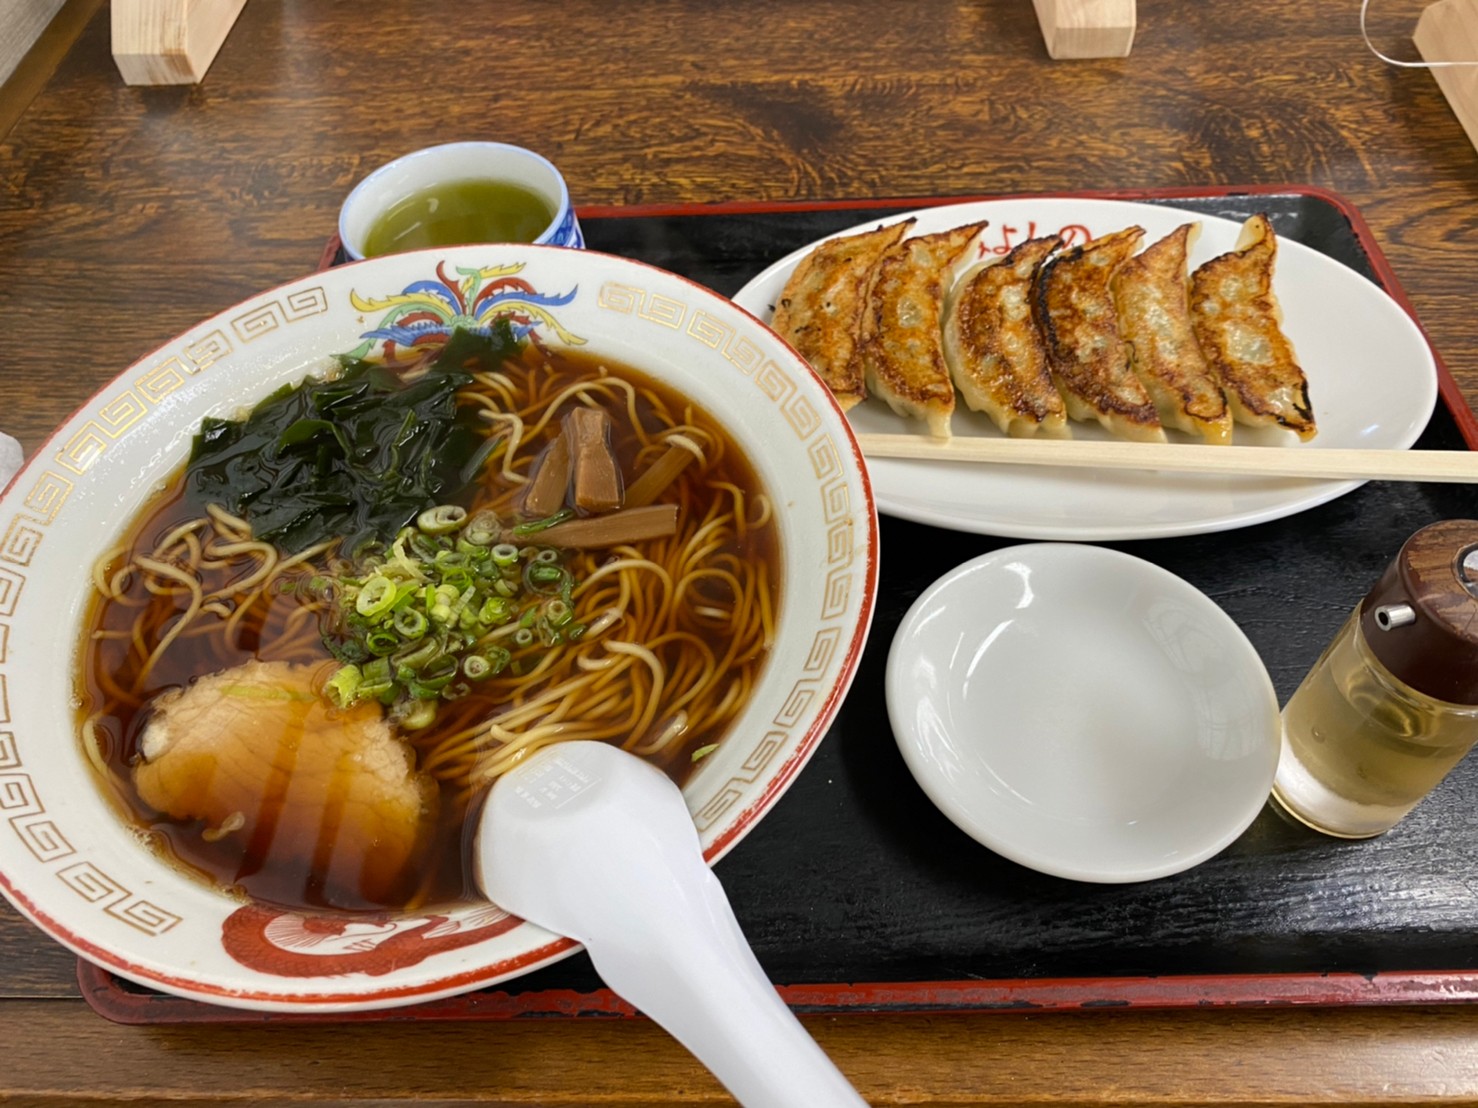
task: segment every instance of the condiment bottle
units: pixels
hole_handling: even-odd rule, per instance
[[[1478,520],[1452,520],[1433,524],[1412,535],[1318,660],[1284,709],[1282,751],[1273,790],[1275,799],[1292,815],[1319,831],[1344,838],[1368,838],[1390,829],[1439,783],[1478,740]]]

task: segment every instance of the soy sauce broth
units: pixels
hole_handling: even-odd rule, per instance
[[[252,660],[321,663],[325,677],[337,665],[315,641],[306,658],[301,624],[295,641],[288,634],[308,581],[326,567],[318,559],[288,571],[232,634],[206,633],[177,640],[149,674],[138,705],[121,702],[117,691],[131,687],[140,665],[131,643],[137,608],[95,597],[85,619],[78,664],[79,726],[92,717],[106,777],[100,784],[125,819],[161,857],[221,888],[254,900],[298,909],[383,910],[463,902],[479,898],[471,876],[471,823],[482,793],[470,797],[444,781],[424,861],[388,896],[367,899],[360,888],[329,887],[300,854],[294,857],[265,856],[260,838],[233,834],[207,839],[203,824],[163,817],[140,799],[130,776],[150,714],[150,700],[161,693]],[[672,422],[706,428],[714,437],[715,463],[700,477],[691,465],[662,498],[680,501],[695,521],[743,493],[752,520],[764,491],[751,464],[720,423],[677,392],[632,368],[578,353],[552,353],[531,347],[517,363],[503,366],[521,402],[535,408],[602,373],[633,385],[633,399],[593,392],[589,395],[614,421],[613,443],[623,474],[638,469],[635,423],[645,434]],[[726,675],[745,669],[754,681],[765,663],[767,651],[735,659],[723,633],[690,622],[680,629],[694,647],[657,642],[673,633],[664,627],[648,638],[674,678],[694,671],[699,656],[708,651]],[[130,524],[122,539],[132,551],[147,553],[168,533],[201,512],[184,491],[183,471]],[[445,731],[499,716],[509,702],[509,683],[492,680],[445,709],[432,729],[409,737],[422,763]],[[772,520],[718,546],[710,554],[765,568],[761,589],[778,612],[782,582],[778,524]],[[724,737],[731,714],[717,722],[696,717],[659,765],[680,784],[693,772],[695,755]],[[518,492],[492,464],[469,495],[466,507],[497,506],[501,511]],[[696,579],[688,591],[698,607],[725,602],[724,589],[711,579]],[[541,454],[559,431],[559,419],[551,419],[542,433],[519,449],[524,467]],[[217,590],[250,572],[246,568],[210,570],[201,583]],[[155,596],[149,602],[162,610],[154,629],[167,627],[184,602]],[[592,574],[609,556],[608,552],[579,552],[581,576]],[[572,717],[578,720],[589,706],[572,700]],[[269,796],[260,819],[276,819]],[[145,592],[135,585],[130,598],[142,602]]]

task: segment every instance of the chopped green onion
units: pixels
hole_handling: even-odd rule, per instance
[[[416,641],[424,636],[429,626],[429,621],[426,615],[416,608],[412,607],[405,607],[395,612],[392,621],[393,629],[406,641]]]
[[[424,681],[417,679],[411,679],[406,684],[407,690],[411,696],[423,701],[429,700],[433,701],[440,696],[442,689],[450,683],[450,679],[442,680]]]
[[[421,512],[416,521],[418,529],[427,534],[436,535],[457,531],[467,518],[467,510],[455,505],[440,505]]]
[[[440,548],[436,541],[423,532],[413,531],[409,533],[408,544],[413,554],[423,562],[433,561]]]
[[[695,763],[711,754],[717,749],[719,744],[715,743],[700,747],[694,750],[690,760]]]
[[[476,594],[476,589],[469,585],[462,590],[452,605],[453,615],[459,618],[470,606]]]
[[[364,641],[366,647],[372,655],[385,656],[391,654],[402,645],[401,640],[391,631],[377,628],[369,632]]]
[[[359,614],[368,618],[372,618],[390,609],[396,601],[396,589],[393,581],[383,576],[377,575],[369,578],[361,588],[355,601],[355,608]]]
[[[394,563],[408,575],[418,580],[425,580],[425,575],[414,560],[406,553],[405,547],[408,536],[406,531],[402,531],[392,545],[391,552]]]
[[[437,706],[436,700],[432,699],[419,698],[397,704],[398,711],[392,713],[392,717],[397,719],[402,727],[411,731],[423,729],[431,724],[435,718]]]
[[[493,663],[488,657],[478,654],[471,654],[462,660],[462,672],[469,680],[478,681],[484,680],[492,676],[495,671]]]
[[[573,509],[565,508],[545,518],[516,525],[513,529],[514,536],[522,537],[534,534],[574,517]]]
[[[476,546],[486,547],[495,543],[500,532],[500,521],[496,513],[489,510],[483,510],[474,515],[467,523],[462,533],[466,541]]]
[[[417,672],[427,665],[442,652],[441,647],[434,640],[426,640],[414,649],[396,656],[394,660],[399,671]]]
[[[559,596],[567,594],[570,590],[568,573],[563,567],[537,564],[528,567],[525,573],[525,586],[529,591],[542,596]]]
[[[577,620],[572,597],[576,581],[565,564],[566,552],[554,548],[497,541],[504,533],[495,513],[483,509],[469,519],[464,508],[446,505],[423,512],[387,545],[360,551],[352,569],[337,578],[319,577],[311,592],[335,609],[339,620],[324,631],[324,642],[341,665],[329,682],[327,697],[342,705],[377,700],[390,708],[392,718],[409,731],[431,724],[440,703],[468,695],[473,684],[508,670],[519,675],[537,663],[530,657],[515,658],[511,650],[573,642],[586,631]],[[568,510],[522,526],[522,534],[534,533],[573,515]],[[488,641],[495,628],[512,629],[512,643]]]
[[[331,701],[336,707],[343,708],[351,706],[359,699],[362,682],[362,673],[357,665],[350,664],[341,667],[333,676],[325,686],[325,691]]]
[[[420,675],[420,680],[425,684],[438,689],[445,686],[456,674],[458,669],[457,659],[447,654],[442,654],[434,659],[424,667]]]
[[[496,625],[508,622],[512,615],[507,599],[500,596],[493,596],[486,599],[478,613],[478,618],[481,623],[489,625]]]

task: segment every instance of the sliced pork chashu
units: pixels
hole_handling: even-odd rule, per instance
[[[1165,436],[1154,404],[1129,366],[1127,349],[1121,338],[1111,288],[1113,277],[1138,247],[1145,231],[1135,226],[1101,237],[1051,258],[1040,270],[1034,286],[1035,309],[1047,349],[1052,376],[1064,398],[1068,417],[1083,421],[1096,420],[1116,436],[1138,441],[1164,441]]]
[[[438,794],[432,778],[416,769],[415,754],[373,701],[342,710],[328,708],[313,685],[314,667],[279,662],[250,661],[157,696],[140,742],[140,759],[132,771],[140,799],[158,811],[181,821],[202,821],[208,836],[231,839],[244,860],[249,849],[272,860],[264,869],[292,875],[336,902],[390,903],[414,878],[434,822]]]
[[[1191,276],[1190,309],[1195,333],[1202,351],[1225,390],[1232,413],[1238,422],[1255,426],[1280,426],[1292,430],[1304,441],[1318,433],[1305,375],[1281,326],[1281,311],[1272,287],[1277,248],[1273,230],[1267,216],[1259,213],[1245,223],[1234,250],[1204,263]]]
[[[944,296],[953,282],[957,265],[987,223],[979,222],[941,232],[908,238],[887,249],[881,258],[863,321],[862,346],[867,391],[887,402],[900,415],[925,420],[932,436],[949,439],[955,389],[942,350],[941,322]]]
[[[1049,370],[1046,348],[1032,313],[1032,283],[1043,262],[1062,244],[1058,236],[1027,239],[1000,259],[978,264],[965,272],[946,299],[943,339],[944,354],[955,385],[969,408],[986,413],[1003,433],[1016,437],[1068,435],[1066,408]]]
[[[913,218],[873,230],[822,242],[796,265],[776,305],[772,327],[800,353],[831,390],[844,411],[866,397],[862,359],[857,349],[863,313],[878,261],[885,250],[902,239],[914,223]]]
[[[1200,229],[1199,224],[1187,222],[1124,263],[1111,283],[1121,336],[1127,347],[1131,368],[1146,389],[1164,426],[1201,436],[1208,444],[1226,444],[1232,442],[1232,414],[1217,378],[1201,352],[1192,325],[1188,300],[1187,254]]]

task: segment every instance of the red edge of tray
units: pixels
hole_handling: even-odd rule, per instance
[[[1478,1002],[1478,969],[1378,973],[1296,973],[1018,979],[983,981],[805,984],[776,987],[787,1004],[800,1014],[847,1014],[951,1011],[963,1013],[1250,1007],[1416,1005]],[[103,1017],[120,1024],[213,1023],[327,1023],[426,1020],[503,1020],[549,1018],[633,1018],[641,1014],[607,989],[583,992],[555,989],[513,994],[493,987],[404,1008],[348,1013],[296,1013],[258,1012],[222,1007],[155,992],[136,992],[106,970],[78,958],[78,981],[83,997]],[[1239,195],[1308,195],[1331,205],[1348,221],[1381,286],[1408,313],[1432,349],[1441,396],[1469,449],[1478,449],[1478,420],[1430,339],[1363,215],[1339,193],[1313,186],[1255,185],[1216,187],[875,199],[759,201],[578,207],[580,219],[750,214],[796,211],[895,208],[903,210],[991,200],[1046,198],[1081,198],[1114,200],[1185,199]],[[317,268],[329,268],[341,245],[336,235],[328,241]]]
[[[1478,1001],[1478,970],[1360,974],[1350,973],[1081,978],[881,983],[802,984],[776,987],[781,997],[798,1014],[1057,1012],[1126,1008],[1150,1009],[1303,1007],[1454,1004]],[[249,1012],[160,994],[132,992],[105,970],[79,959],[78,979],[84,998],[101,1015],[114,1022],[133,1025],[176,1023],[330,1023],[380,1021],[437,1021],[566,1018],[634,1018],[641,1014],[610,991],[543,990],[521,994],[489,989],[403,1008],[350,1013],[305,1013]]]

